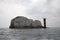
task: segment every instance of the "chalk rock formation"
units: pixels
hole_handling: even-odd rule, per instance
[[[21,16],[17,16],[17,17],[11,20],[10,28],[29,28],[38,27],[42,27],[42,25],[40,21],[39,20],[35,20],[29,19],[25,17]]]

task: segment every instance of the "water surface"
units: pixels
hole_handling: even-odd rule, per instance
[[[53,28],[51,27],[52,28],[40,29],[12,29],[4,28],[0,28],[0,40],[60,40],[60,28],[58,27]]]

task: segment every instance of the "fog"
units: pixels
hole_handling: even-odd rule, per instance
[[[47,20],[47,27],[59,27],[60,25],[60,17],[59,19],[60,15],[60,0],[0,0],[0,28],[8,28],[10,24],[11,20],[12,19],[17,16],[24,16],[28,18],[36,20],[40,20],[43,26],[43,18],[46,18]]]

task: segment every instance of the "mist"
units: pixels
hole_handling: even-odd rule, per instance
[[[46,18],[47,20],[47,27],[59,27],[60,25],[60,17],[59,19],[60,15],[60,0],[0,0],[0,28],[8,28],[10,24],[11,20],[12,19],[17,16],[24,16],[28,18],[36,20],[40,20],[43,26],[43,18]]]

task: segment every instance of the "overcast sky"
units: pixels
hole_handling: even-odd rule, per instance
[[[43,21],[42,20],[43,18],[47,18],[47,26],[50,27],[59,27],[60,25],[60,20],[59,22],[60,18],[59,19],[60,15],[60,0],[0,0],[0,27],[5,27],[3,28],[8,27],[9,27],[11,19],[17,16],[25,16],[29,18],[34,19],[41,20],[42,23]]]

